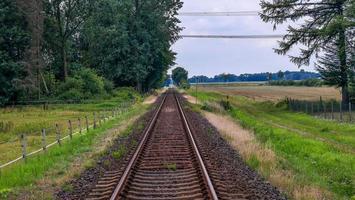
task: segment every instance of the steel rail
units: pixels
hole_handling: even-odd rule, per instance
[[[149,134],[153,128],[161,111],[163,104],[164,104],[167,97],[166,93],[161,103],[160,104],[153,117],[149,124],[148,128],[145,129],[143,138],[136,150],[130,161],[123,174],[110,199],[114,200],[118,199],[128,179],[133,167],[138,159],[139,156],[142,151],[145,144],[148,139]]]
[[[158,117],[164,104],[168,94],[165,94],[164,98],[158,108],[149,124],[148,128],[145,129],[143,138],[136,150],[125,170],[110,199],[111,200],[115,200],[119,199],[119,196],[122,192],[127,182],[135,164],[137,161],[140,154],[143,150],[144,146],[145,145],[152,130],[156,123]],[[190,140],[194,152],[197,158],[198,163],[204,180],[207,185],[208,195],[214,200],[219,200],[215,190],[206,168],[204,164],[193,136],[191,130],[184,112],[178,98],[177,99],[176,95],[174,91],[174,98],[177,103],[180,115],[181,115],[185,130],[188,134],[189,142]]]
[[[202,158],[194,138],[191,131],[190,126],[188,122],[185,114],[183,110],[179,100],[175,94],[174,92],[174,96],[178,105],[179,111],[180,114],[184,123],[185,129],[187,132],[194,151],[198,160],[199,165],[201,169],[204,181],[206,182],[208,187],[207,187],[210,198],[211,196],[213,200],[218,200],[218,197],[215,190],[212,182],[210,178],[207,170],[205,166]]]

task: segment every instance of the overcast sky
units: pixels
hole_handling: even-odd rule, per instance
[[[280,70],[301,70],[296,66],[289,62],[288,56],[281,56],[274,53],[273,48],[277,48],[277,39],[199,39],[185,38],[178,41],[172,48],[178,53],[176,61],[178,65],[188,69],[190,77],[194,75],[203,75],[212,76],[223,73],[232,73],[237,74],[263,72],[276,72]],[[271,24],[266,24],[257,16],[231,16],[227,17],[185,16],[179,16],[182,22],[181,26],[186,28],[181,34],[185,35],[192,34],[215,34],[234,35],[249,34],[253,35],[264,34],[281,34],[285,33],[285,28],[280,28],[274,32]],[[183,0],[184,6],[180,12],[224,12],[247,11],[260,11],[259,0]],[[313,63],[308,67],[301,68],[310,71],[314,71]],[[294,49],[290,54],[296,54],[298,49]]]

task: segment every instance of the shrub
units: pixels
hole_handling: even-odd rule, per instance
[[[73,88],[69,90],[64,92],[60,95],[58,97],[59,99],[64,100],[70,100],[79,101],[85,98],[84,96],[86,96],[82,93],[83,92],[74,88]]]
[[[104,83],[103,78],[99,76],[92,70],[87,68],[84,68],[76,72],[75,77],[75,78],[79,80],[81,79],[83,82],[83,87],[84,93],[89,95],[90,96],[95,95],[93,96],[99,95],[104,93]]]
[[[104,79],[96,74],[93,70],[87,68],[83,68],[75,73],[74,78],[68,78],[65,82],[61,83],[58,89],[57,96],[58,94],[59,99],[66,100],[77,100],[86,99],[105,94],[105,90],[112,94],[113,88],[113,84],[108,81],[104,81]]]
[[[113,94],[114,88],[114,83],[112,81],[105,79],[104,80],[104,90],[109,94]]]
[[[82,93],[84,84],[83,80],[75,78],[68,78],[66,81],[66,82],[61,83],[58,90],[58,95],[61,96],[62,96],[62,94],[69,91],[70,90],[75,90]]]
[[[186,80],[182,80],[180,84],[180,88],[188,90],[186,89],[190,89],[190,85]]]
[[[225,111],[231,110],[232,107],[229,101],[227,100],[222,100],[219,102],[221,106],[222,106],[224,110],[227,110]]]
[[[324,82],[322,80],[318,79],[308,79],[299,81],[289,80],[285,80],[269,81],[268,85],[281,86],[298,86],[315,87],[320,87],[324,85]]]

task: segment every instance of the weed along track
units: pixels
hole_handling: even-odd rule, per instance
[[[185,113],[175,91],[169,90],[163,97],[157,109],[152,115],[150,121],[142,133],[140,141],[135,149],[124,159],[124,165],[116,170],[110,171],[106,171],[99,179],[96,185],[85,198],[90,200],[109,199],[113,200],[122,199],[151,200],[198,199],[283,199],[279,193],[268,184],[262,183],[261,179],[241,162],[239,169],[232,168],[233,164],[229,163],[218,164],[214,159],[218,159],[227,160],[222,156],[210,156],[209,154],[219,154],[222,152],[211,149],[209,145],[206,145],[201,137],[205,131],[198,130],[195,126],[200,126],[191,119],[191,113]],[[250,189],[253,184],[261,186]],[[236,173],[243,174],[239,176],[232,175]]]

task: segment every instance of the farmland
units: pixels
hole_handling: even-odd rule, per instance
[[[41,130],[46,128],[47,140],[47,144],[48,144],[56,140],[56,135],[55,124],[58,124],[59,129],[63,137],[68,134],[68,120],[72,120],[72,126],[73,130],[78,130],[79,126],[78,120],[80,117],[82,129],[85,127],[85,116],[88,116],[88,124],[93,124],[94,117],[93,114],[95,111],[97,119],[103,115],[107,115],[111,114],[111,110],[124,106],[128,106],[130,102],[139,101],[141,97],[137,93],[131,89],[122,88],[116,91],[115,97],[105,100],[101,100],[96,102],[84,104],[67,104],[49,105],[48,110],[43,110],[42,106],[20,106],[4,108],[0,109],[0,123],[2,124],[0,132],[0,164],[3,164],[20,156],[21,156],[21,145],[19,137],[22,133],[26,135],[28,142],[27,152],[30,152],[41,148]]]
[[[196,93],[195,88],[190,89],[188,93],[193,96],[197,96],[201,106],[199,109],[226,114],[245,129],[250,131],[262,148],[267,148],[275,153],[276,159],[271,162],[263,162],[264,158],[255,152],[244,158],[249,165],[256,169],[275,185],[283,189],[291,198],[300,199],[300,193],[306,194],[306,199],[311,198],[319,199],[323,198],[340,199],[350,198],[354,195],[355,165],[355,139],[354,135],[355,125],[335,122],[315,118],[307,114],[290,112],[281,104],[276,104],[278,98],[282,99],[281,94],[293,94],[292,98],[317,98],[321,95],[327,94],[329,98],[337,97],[336,90],[331,88],[320,88],[314,91],[310,88],[304,88],[257,86],[232,86],[227,87],[221,86],[204,86]],[[227,101],[227,95],[232,108],[226,111],[221,111],[220,104],[222,100]],[[290,175],[285,176],[285,172],[275,175],[275,171],[286,171]],[[274,178],[279,177],[293,177],[286,181],[281,181],[285,178]],[[266,155],[263,151],[260,155]],[[306,189],[308,188],[319,188],[317,189]],[[299,188],[303,188],[301,193]]]
[[[241,84],[221,85],[199,85],[198,88],[204,91],[217,91],[229,95],[238,95],[247,97],[257,101],[271,101],[276,102],[287,97],[295,99],[304,100],[319,100],[320,96],[325,100],[335,99],[336,100],[340,100],[340,92],[338,89],[331,87],[305,87],[283,86],[269,86],[261,84],[253,83],[239,83]]]

